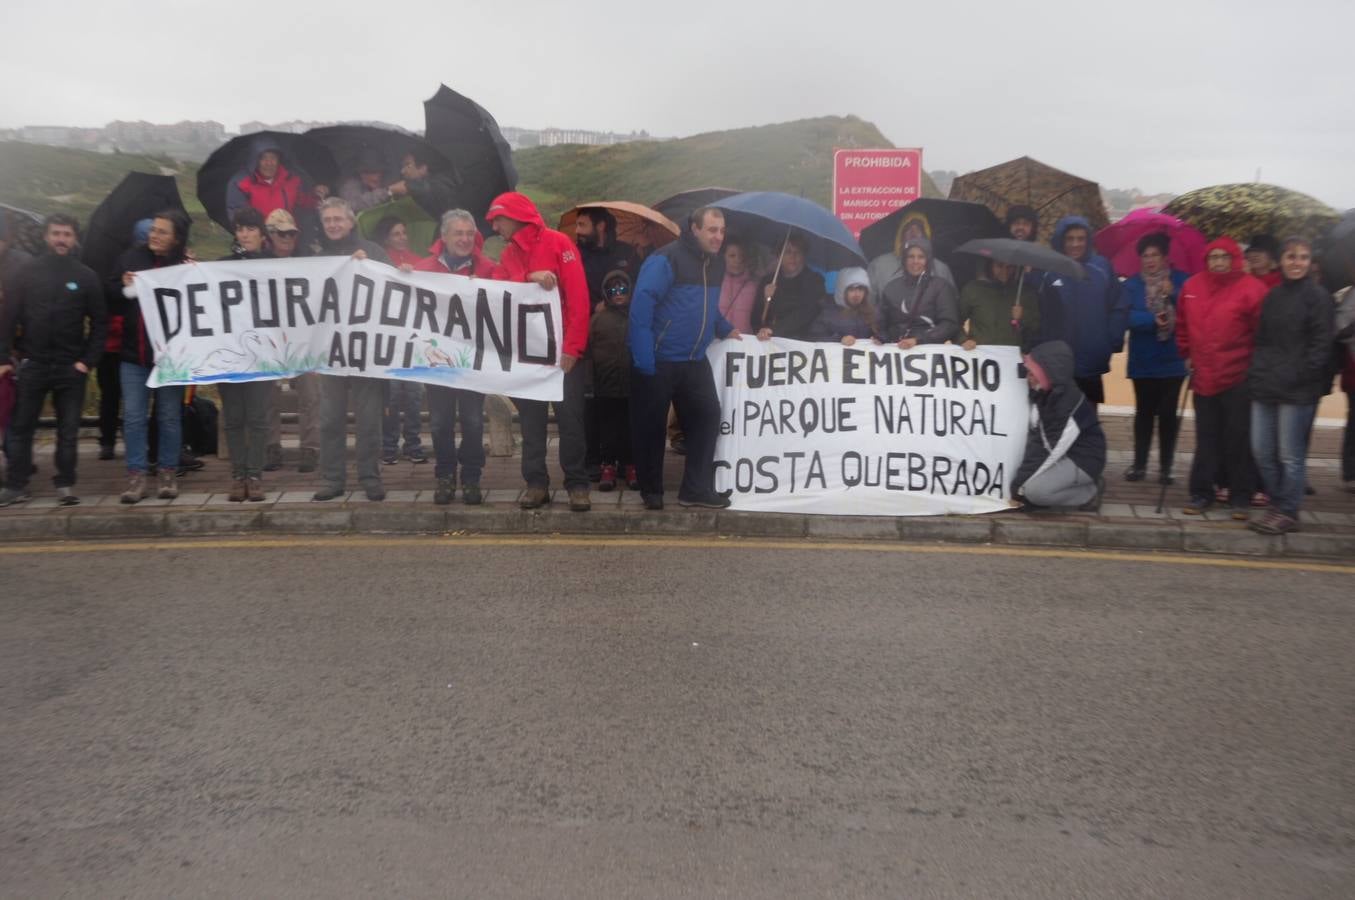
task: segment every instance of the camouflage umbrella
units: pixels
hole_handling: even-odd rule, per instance
[[[1024,205],[1034,208],[1040,217],[1039,239],[1047,241],[1051,238],[1056,221],[1066,215],[1079,215],[1089,219],[1093,233],[1108,225],[1109,221],[1098,183],[1068,173],[1027,157],[1022,157],[993,167],[959,176],[952,185],[948,199],[969,201],[985,205],[1000,219],[1004,219],[1009,206]]]
[[[1213,186],[1181,194],[1161,210],[1194,226],[1208,238],[1227,236],[1244,243],[1256,234],[1271,234],[1282,240],[1288,236],[1299,235],[1314,239],[1337,221],[1338,215],[1334,210],[1308,195],[1272,185],[1256,183],[1240,183]]]

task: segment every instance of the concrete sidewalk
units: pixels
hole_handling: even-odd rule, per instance
[[[1308,473],[1318,493],[1305,502],[1302,531],[1283,538],[1257,535],[1229,518],[1226,510],[1193,517],[1182,516],[1191,434],[1184,434],[1177,465],[1178,483],[1169,489],[1163,514],[1154,511],[1160,489],[1153,468],[1147,481],[1130,484],[1121,477],[1129,461],[1129,418],[1107,415],[1105,425],[1110,444],[1105,502],[1098,514],[1056,515],[1012,512],[983,516],[913,517],[814,516],[682,509],[670,494],[663,512],[645,511],[634,491],[593,492],[591,513],[569,513],[561,491],[550,508],[525,512],[516,506],[522,487],[519,456],[489,458],[482,479],[487,501],[480,507],[466,507],[457,499],[450,507],[433,504],[433,465],[407,462],[381,467],[388,499],[372,504],[358,490],[342,500],[321,503],[310,500],[319,478],[295,472],[295,440],[290,438],[285,469],[265,475],[266,500],[260,503],[230,503],[226,498],[230,478],[226,461],[208,458],[204,469],[180,479],[181,496],[174,500],[148,499],[131,506],[117,502],[125,473],[121,461],[98,461],[95,441],[82,441],[78,489],[83,502],[77,507],[58,507],[50,485],[50,454],[36,454],[41,470],[31,485],[35,499],[0,511],[0,541],[271,533],[334,534],[355,533],[568,533],[634,535],[657,534],[899,541],[939,541],[1355,559],[1355,495],[1344,490],[1339,469],[1340,428],[1318,428]],[[667,484],[678,482],[683,458],[669,453]],[[552,440],[551,461],[553,483],[562,484]],[[357,487],[350,462],[349,486]]]

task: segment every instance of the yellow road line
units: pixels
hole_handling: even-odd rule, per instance
[[[594,537],[544,535],[532,536],[450,535],[434,536],[354,536],[250,538],[227,538],[109,542],[21,544],[0,545],[0,557],[29,555],[229,549],[284,550],[306,548],[333,548],[356,549],[414,547],[442,544],[452,547],[656,547],[676,549],[865,552],[873,553],[936,554],[1148,563],[1218,568],[1355,574],[1355,566],[1326,563],[1199,556],[1168,553],[1142,553],[1091,550],[982,545],[924,544],[741,538],[681,537],[608,537],[603,545]]]

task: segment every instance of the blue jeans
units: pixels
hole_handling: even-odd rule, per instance
[[[1270,497],[1272,509],[1296,519],[1304,493],[1306,459],[1310,432],[1316,409],[1316,404],[1272,404],[1253,401],[1251,415],[1251,447],[1266,491]]]
[[[123,425],[128,472],[146,473],[149,469],[148,454],[148,418],[152,390],[155,394],[158,435],[158,464],[160,471],[177,471],[182,447],[182,409],[184,390],[183,386],[168,386],[151,389],[146,385],[151,369],[123,360],[119,370],[124,409],[124,421]]]
[[[406,452],[421,446],[421,415],[423,403],[423,385],[417,382],[391,380],[385,382],[386,398],[383,410],[382,439],[383,454],[387,456],[397,455],[400,448],[400,437],[404,437],[404,448]]]

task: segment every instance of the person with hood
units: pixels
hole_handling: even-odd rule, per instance
[[[1126,481],[1137,482],[1145,477],[1155,421],[1159,432],[1159,483],[1171,485],[1174,454],[1179,426],[1177,407],[1186,373],[1185,361],[1181,358],[1176,339],[1177,299],[1188,275],[1172,268],[1169,261],[1170,237],[1161,232],[1144,235],[1136,244],[1141,266],[1140,272],[1125,281],[1123,287],[1129,306],[1129,343],[1128,374],[1135,392],[1134,445],[1133,462],[1125,474]]]
[[[1333,359],[1335,306],[1328,292],[1311,276],[1313,247],[1306,238],[1292,237],[1283,242],[1280,260],[1284,284],[1270,290],[1262,301],[1247,380],[1251,401],[1251,448],[1271,503],[1265,515],[1249,525],[1255,532],[1278,534],[1299,530],[1298,511],[1304,495],[1305,468],[1311,427],[1320,398],[1329,391],[1335,370]]]
[[[846,346],[853,346],[858,339],[880,339],[880,314],[871,299],[869,275],[866,270],[858,267],[852,267],[840,271],[836,280],[832,304],[823,304],[820,314],[810,327],[810,340],[824,342],[839,342]]]
[[[391,196],[409,196],[432,218],[440,220],[442,215],[456,204],[456,189],[450,174],[431,171],[432,157],[420,148],[403,155],[401,166],[402,180],[389,185],[388,191]]]
[[[386,493],[382,484],[379,462],[385,394],[385,380],[361,376],[325,375],[322,381],[320,426],[321,442],[319,465],[322,479],[321,487],[312,495],[314,501],[327,501],[344,496],[346,481],[347,416],[351,400],[355,416],[356,444],[356,473],[367,498],[372,501],[384,501]],[[370,259],[389,264],[389,258],[380,246],[359,236],[353,211],[342,198],[330,197],[320,205],[321,243],[319,255]]]
[[[896,344],[902,349],[909,349],[920,344],[942,344],[960,335],[958,303],[955,290],[950,283],[934,275],[931,243],[924,238],[916,238],[904,246],[904,270],[885,287],[883,305],[882,340]]]
[[[793,232],[784,244],[779,273],[769,274],[759,282],[757,293],[758,300],[752,313],[751,321],[758,329],[758,338],[764,340],[774,336],[796,340],[809,340],[809,327],[818,316],[827,291],[823,277],[807,265],[809,241],[801,232]]]
[[[578,247],[590,291],[591,311],[596,312],[603,308],[607,300],[602,289],[603,279],[615,271],[622,271],[633,279],[639,268],[640,258],[634,246],[618,239],[616,234],[617,220],[610,210],[600,207],[587,207],[579,210],[575,220],[575,242]]]
[[[729,497],[715,491],[714,455],[721,409],[713,374],[706,352],[714,337],[740,339],[740,332],[720,314],[719,303],[723,274],[724,213],[714,207],[701,207],[692,213],[682,237],[653,254],[642,265],[630,309],[628,341],[631,355],[631,401],[632,445],[644,508],[663,509],[663,460],[669,406],[674,405],[685,435],[684,471],[678,493],[679,504],[719,509],[730,506]]]
[[[725,275],[721,285],[719,308],[721,315],[742,333],[752,331],[751,320],[757,296],[757,279],[752,271],[750,255],[747,247],[737,239],[727,239],[722,247],[725,266]]]
[[[258,211],[261,217],[266,217],[276,209],[284,209],[296,216],[300,210],[314,210],[318,202],[328,195],[327,185],[317,185],[309,192],[304,189],[301,177],[289,171],[283,162],[282,150],[270,140],[261,140],[254,147],[254,157],[249,171],[233,180],[228,186],[226,208],[232,223],[237,212],[249,206]]]
[[[385,184],[385,167],[379,153],[369,148],[363,152],[358,161],[356,176],[344,180],[340,187],[339,196],[346,200],[353,211],[358,213],[390,201],[392,193]]]
[[[1107,449],[1106,440],[1093,405],[1086,400],[1074,378],[1074,354],[1066,342],[1050,341],[1037,346],[1023,357],[1032,391],[1031,427],[1026,443],[1025,454],[1012,483],[1015,497],[1036,508],[1069,508],[1092,510],[1099,509]]]
[[[45,220],[43,233],[47,251],[20,270],[6,287],[4,306],[0,311],[0,379],[15,370],[10,360],[16,345],[24,357],[18,368],[15,385],[17,394],[7,440],[8,465],[5,488],[0,491],[0,507],[29,500],[28,483],[33,473],[32,444],[42,407],[50,393],[57,418],[54,484],[60,506],[79,504],[75,491],[79,428],[88,376],[103,353],[106,323],[105,298],[97,275],[78,260],[78,222],[72,217],[56,213]]]
[[[121,347],[120,383],[123,401],[123,424],[128,480],[120,499],[125,504],[135,504],[147,495],[146,479],[151,469],[149,412],[154,398],[157,438],[158,498],[171,499],[178,495],[177,478],[183,442],[182,430],[184,386],[146,387],[155,360],[155,354],[142,318],[134,282],[136,272],[182,264],[188,259],[189,221],[181,211],[167,210],[155,215],[145,244],[133,246],[123,253],[103,287],[110,309],[123,317],[123,335]]]
[[[1258,279],[1269,289],[1278,287],[1285,281],[1281,270],[1280,259],[1282,251],[1280,241],[1271,234],[1262,233],[1250,237],[1244,256],[1247,272]]]
[[[592,411],[598,441],[600,468],[599,491],[611,491],[616,488],[619,473],[623,475],[629,488],[637,491],[639,487],[632,449],[629,405],[631,377],[631,357],[628,343],[629,311],[633,288],[629,273],[619,269],[606,275],[601,283],[606,303],[591,319],[587,354],[591,363],[594,401]]]
[[[1190,499],[1182,511],[1189,515],[1201,514],[1213,504],[1216,474],[1221,471],[1226,480],[1234,520],[1246,521],[1251,494],[1255,488],[1255,468],[1250,450],[1250,402],[1247,379],[1265,285],[1244,271],[1242,250],[1232,239],[1224,237],[1209,243],[1205,251],[1206,270],[1187,279],[1181,288],[1177,305],[1176,338],[1179,353],[1187,362],[1194,398],[1196,446],[1189,482]]]
[[[436,482],[434,502],[440,505],[450,504],[455,496],[459,462],[463,504],[478,505],[483,502],[480,480],[485,461],[483,438],[484,395],[478,392],[439,385],[428,385],[426,390],[435,460],[434,475]],[[430,255],[414,267],[416,271],[444,273],[476,278],[488,278],[493,274],[494,264],[481,253],[482,238],[473,215],[464,209],[452,209],[442,215],[440,225],[440,237],[429,249]],[[462,436],[459,450],[455,440],[458,417],[460,421]]]
[[[572,511],[582,512],[591,509],[589,494],[590,483],[586,466],[585,403],[586,369],[578,364],[587,347],[590,297],[585,273],[575,244],[564,233],[548,228],[533,202],[520,192],[502,193],[490,203],[486,217],[506,245],[491,277],[499,280],[536,283],[546,290],[559,288],[563,329],[559,366],[564,370],[563,399],[554,403],[559,434],[559,458]],[[546,464],[548,401],[515,398],[523,435],[522,474],[527,487],[519,503],[523,509],[535,509],[550,502],[549,475]]]
[[[1059,296],[1066,342],[1073,348],[1076,361],[1075,376],[1083,393],[1093,405],[1105,402],[1102,375],[1109,371],[1111,356],[1123,349],[1128,317],[1128,302],[1108,260],[1093,251],[1092,230],[1089,222],[1084,216],[1064,216],[1056,225],[1051,248],[1083,264],[1086,279],[1077,280],[1049,272],[1043,274],[1043,284],[1056,290]]]
[[[903,271],[903,249],[906,244],[920,238],[932,241],[933,235],[928,217],[920,212],[910,212],[898,225],[893,252],[882,254],[871,260],[867,270],[874,298],[882,297],[884,288]],[[958,285],[951,270],[943,260],[936,257],[933,261],[933,272],[935,276],[950,283],[951,287],[958,290]]]
[[[972,350],[980,344],[1029,348],[1034,344],[1040,328],[1040,306],[1035,292],[1024,290],[1022,268],[994,259],[987,259],[983,276],[968,283],[960,293],[958,319],[961,327],[955,338],[967,350]]]

